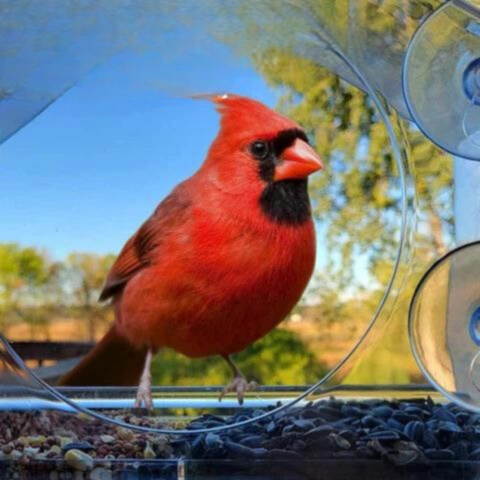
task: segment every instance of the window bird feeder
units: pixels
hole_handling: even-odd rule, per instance
[[[169,478],[223,478],[235,472],[242,478],[359,478],[360,472],[402,478],[408,472],[442,471],[443,478],[474,478],[457,473],[474,472],[480,456],[477,421],[480,410],[480,194],[480,4],[475,0],[411,0],[269,1],[241,4],[211,0],[179,2],[27,2],[3,2],[0,31],[0,143],[14,137],[89,77],[113,86],[120,75],[133,89],[156,89],[172,99],[217,91],[237,92],[256,97],[256,89],[230,77],[212,76],[202,61],[210,55],[220,67],[276,58],[274,52],[287,52],[314,68],[326,69],[364,93],[376,125],[388,139],[392,176],[398,208],[386,213],[396,230],[385,233],[393,250],[383,288],[371,319],[337,363],[318,382],[308,385],[264,385],[247,394],[243,407],[232,396],[218,402],[219,386],[154,386],[155,415],[133,409],[135,389],[108,387],[65,388],[54,385],[59,366],[71,365],[91,347],[81,342],[35,344],[35,355],[30,344],[0,333],[0,462],[0,472],[17,470],[56,479],[54,471],[79,473],[87,478],[110,478],[111,472],[142,479],[157,474]],[[429,235],[423,220],[437,205],[418,201],[429,178],[424,178],[406,134],[406,124],[429,139],[429,145],[453,156],[454,232],[445,243],[445,250],[427,262],[420,259],[419,235]],[[395,362],[395,355],[380,358],[379,351],[396,336],[407,340],[401,361],[419,365],[416,380],[402,375],[387,385],[380,376],[363,383],[362,374],[376,362]],[[103,65],[114,65],[114,76],[97,79]],[[31,359],[51,360],[33,369]],[[34,192],[25,192],[25,197],[35,202]],[[345,286],[344,299],[351,294]]]

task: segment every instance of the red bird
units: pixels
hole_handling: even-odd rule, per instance
[[[322,168],[320,159],[309,144],[306,134],[297,124],[254,100],[234,95],[209,96],[221,114],[220,131],[200,169],[190,178],[180,184],[160,204],[151,216],[127,242],[108,275],[100,300],[112,299],[116,317],[115,325],[81,363],[62,379],[61,385],[130,385],[139,383],[136,404],[152,408],[150,365],[153,356],[160,348],[167,347],[193,358],[219,355],[227,361],[234,375],[232,382],[224,388],[220,398],[228,392],[236,392],[241,404],[245,392],[253,387],[229,358],[265,335],[285,318],[300,298],[313,272],[316,242],[307,187],[307,176]]]

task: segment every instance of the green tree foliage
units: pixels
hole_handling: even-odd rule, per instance
[[[48,295],[48,285],[55,273],[55,266],[43,252],[31,247],[22,247],[14,243],[0,244],[0,324],[3,332],[10,324],[23,320],[24,316],[21,306],[38,306],[44,296]],[[38,321],[44,317],[37,315],[28,317],[33,321]]]
[[[315,359],[314,355],[302,341],[292,332],[277,328],[265,337],[234,357],[235,362],[245,376],[249,379],[264,385],[300,385],[316,383],[326,372],[325,367]],[[231,379],[232,373],[224,360],[220,358],[191,359],[166,349],[160,351],[153,361],[152,368],[152,376],[154,384],[161,385],[222,385],[228,383]]]
[[[23,248],[16,244],[12,243],[0,245],[0,282],[2,286],[2,292],[5,297],[12,294],[14,290],[31,287],[38,286],[44,283],[48,279],[47,261],[44,255],[33,247]]]

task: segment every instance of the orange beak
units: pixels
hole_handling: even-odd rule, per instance
[[[278,181],[290,179],[302,179],[315,172],[322,169],[323,165],[319,157],[313,149],[304,141],[297,138],[292,146],[284,150],[284,151],[280,158],[282,162],[276,166],[274,180]]]

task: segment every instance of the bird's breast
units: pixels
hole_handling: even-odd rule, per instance
[[[191,272],[200,278],[229,280],[226,285],[234,290],[239,288],[242,284],[249,285],[252,281],[256,283],[256,287],[270,288],[274,285],[278,286],[279,275],[283,274],[291,277],[306,273],[310,274],[315,258],[315,236],[312,222],[307,222],[301,226],[289,226],[265,225],[260,228],[243,228],[233,223],[226,228],[220,225],[210,224],[199,224],[194,234],[193,244],[197,246],[194,260],[190,265]]]
[[[191,357],[197,357],[238,352],[267,333],[285,318],[300,298],[311,276],[315,260],[315,236],[313,224],[310,220],[302,225],[288,226],[252,222],[250,227],[238,222],[234,218],[213,220],[198,215],[190,230],[171,240],[169,255],[131,281],[124,292],[125,320],[131,327],[131,337],[148,339],[157,346],[168,346]],[[144,307],[139,311],[134,298],[135,291],[143,297]],[[133,308],[128,308],[129,299],[134,304]]]

